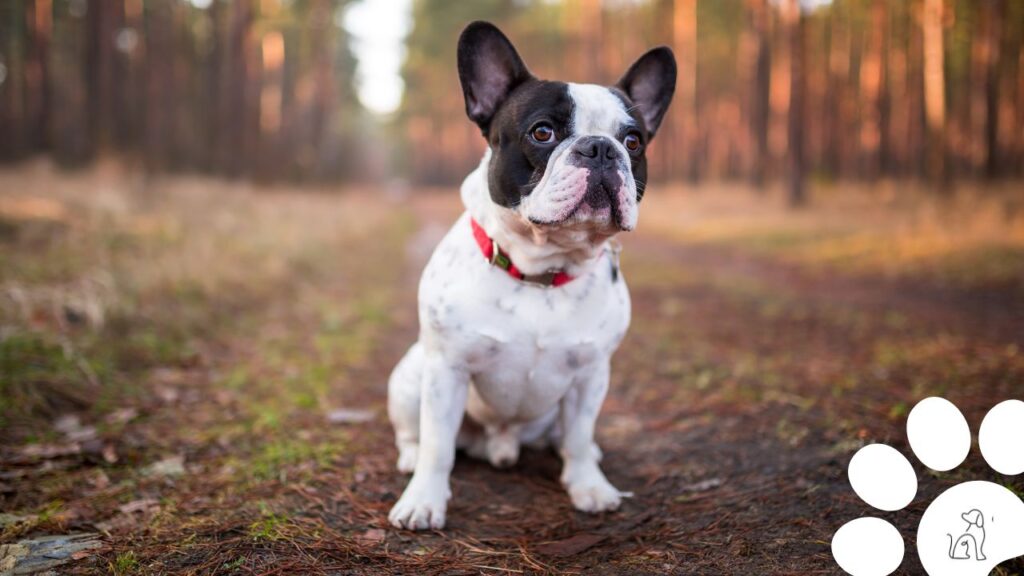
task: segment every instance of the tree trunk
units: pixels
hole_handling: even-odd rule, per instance
[[[874,0],[871,7],[869,38],[860,69],[860,85],[863,110],[861,122],[860,144],[863,156],[861,164],[863,175],[870,181],[878,178],[887,152],[882,145],[885,134],[883,120],[886,116],[886,102],[883,96],[886,80],[886,69],[885,62],[887,26],[886,0]]]
[[[849,140],[849,121],[848,86],[850,82],[851,36],[847,14],[833,12],[830,16],[830,31],[827,63],[828,69],[826,93],[827,107],[830,113],[825,120],[825,144],[824,165],[832,177],[839,177],[844,172],[844,161],[847,148],[845,143]]]
[[[673,41],[679,66],[676,93],[680,131],[680,148],[679,153],[683,158],[683,173],[688,180],[695,182],[698,178],[699,157],[697,151],[698,128],[697,92],[697,0],[674,0],[673,15]]]
[[[752,60],[752,84],[749,88],[750,127],[752,152],[751,181],[755,187],[763,187],[766,177],[769,152],[768,147],[768,134],[770,74],[769,14],[766,0],[748,0],[748,7],[753,44],[754,56]]]
[[[146,36],[145,71],[144,159],[146,167],[152,171],[161,171],[169,168],[171,152],[174,147],[174,118],[176,106],[173,81],[174,35],[172,24],[173,0],[151,0],[145,4],[143,15]]]
[[[87,60],[87,70],[90,120],[90,129],[96,147],[101,150],[111,147],[114,142],[114,118],[117,113],[115,106],[117,101],[114,95],[115,87],[120,84],[119,79],[115,77],[117,55],[115,41],[118,31],[123,25],[123,2],[92,2],[87,13],[89,29]]]
[[[27,4],[26,16],[29,20],[27,25],[30,30],[30,39],[26,64],[26,87],[27,91],[29,143],[32,150],[42,150],[48,146],[48,103],[50,99],[49,72],[48,60],[52,21],[52,5],[50,0],[35,0]]]
[[[222,57],[218,108],[221,123],[219,133],[220,169],[229,175],[239,175],[242,171],[248,143],[245,141],[247,112],[248,65],[250,28],[253,18],[251,0],[236,0],[230,4],[223,31],[224,45],[220,53]]]
[[[925,0],[922,21],[924,70],[923,78],[926,122],[928,132],[927,145],[927,175],[933,185],[942,188],[946,188],[946,155],[945,148],[946,112],[943,40],[943,0]]]
[[[89,160],[92,149],[87,120],[88,101],[85,72],[86,68],[86,12],[81,5],[64,0],[57,0],[54,6],[54,14],[49,78],[52,91],[48,111],[51,121],[49,125],[51,132],[49,137],[55,157],[60,164],[77,165]]]
[[[804,185],[804,101],[805,89],[804,66],[804,37],[805,25],[800,6],[799,0],[786,0],[784,7],[787,38],[790,50],[790,94],[788,115],[787,164],[788,198],[791,206],[803,206],[806,202],[806,195]]]
[[[28,22],[23,12],[25,7],[23,2],[11,2],[0,7],[0,75],[0,133],[4,134],[0,141],[0,158],[18,158],[26,152],[24,121],[26,113],[25,87],[24,82],[25,77],[24,70],[26,64],[25,47],[27,35],[23,27]]]
[[[907,12],[910,5],[905,3],[890,9],[889,46],[886,56],[886,70],[887,80],[885,92],[887,102],[883,143],[886,149],[883,170],[886,174],[904,176],[908,172],[909,156],[908,142],[911,123],[910,119],[912,112],[919,113],[920,109],[912,109],[909,102],[910,94],[907,78],[908,60],[907,43],[909,39],[909,33]]]
[[[999,98],[1003,26],[1003,21],[1006,11],[1006,0],[987,0],[984,5],[987,32],[985,40],[987,46],[986,55],[984,144],[984,169],[986,177],[994,178],[1000,175],[999,122],[999,112],[1000,102]]]
[[[311,145],[315,155],[314,162],[313,177],[323,178],[329,169],[333,159],[329,157],[329,138],[331,134],[330,128],[332,121],[336,99],[332,38],[330,34],[331,7],[327,0],[317,0],[311,12],[312,19],[311,26],[314,32],[311,44],[313,54],[314,80],[316,88],[313,110],[313,128]]]

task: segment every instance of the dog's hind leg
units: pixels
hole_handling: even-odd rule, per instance
[[[424,353],[420,344],[416,343],[409,350],[392,372],[388,385],[388,414],[395,431],[395,440],[399,455],[397,462],[397,469],[403,473],[413,473],[418,458],[421,385]]]
[[[412,530],[439,529],[444,527],[448,500],[451,496],[450,477],[455,458],[456,438],[466,410],[466,400],[470,377],[464,369],[451,366],[438,350],[423,349],[422,355],[422,385],[418,455],[414,473],[409,483],[389,514],[389,520],[393,526]]]
[[[556,405],[550,412],[525,425],[520,434],[520,440],[523,446],[535,450],[541,450],[549,448],[557,448],[561,446],[563,434],[561,424],[558,418],[559,409]],[[591,451],[595,461],[600,462],[603,458],[603,453],[596,441],[591,443]]]

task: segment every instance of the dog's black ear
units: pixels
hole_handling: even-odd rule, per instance
[[[672,50],[665,45],[650,50],[634,62],[615,86],[627,94],[643,117],[648,133],[649,138],[654,136],[672,99],[675,88],[677,73],[676,63]]]
[[[486,136],[492,117],[512,90],[524,81],[531,78],[531,74],[510,41],[496,26],[487,22],[477,21],[468,25],[459,38],[457,56],[458,72],[464,94],[467,116],[478,124]]]

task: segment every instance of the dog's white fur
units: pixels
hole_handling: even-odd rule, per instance
[[[388,516],[392,525],[412,529],[443,528],[450,491],[449,480],[457,446],[500,467],[515,463],[521,444],[556,445],[564,461],[561,478],[576,508],[590,513],[618,508],[622,493],[609,483],[598,465],[602,455],[593,440],[595,423],[609,385],[610,358],[622,339],[630,322],[630,298],[621,274],[612,275],[616,256],[606,241],[620,229],[601,211],[581,212],[587,171],[564,162],[564,150],[551,154],[543,180],[517,208],[503,208],[492,202],[487,183],[489,152],[462,185],[461,194],[466,210],[436,249],[426,267],[419,288],[420,338],[396,367],[389,382],[389,416],[395,428],[399,471],[414,472],[407,488]],[[587,135],[613,136],[629,118],[620,100],[600,86],[574,85],[569,88],[575,102],[573,137],[558,145],[566,150],[576,138]],[[484,259],[471,231],[470,216],[475,218],[526,275],[564,268],[577,279],[556,289],[517,281]],[[620,171],[623,183],[617,199],[622,229],[631,229],[637,222],[636,188],[629,166],[623,161]],[[578,210],[559,225],[534,225],[531,221],[557,222],[569,209]]]

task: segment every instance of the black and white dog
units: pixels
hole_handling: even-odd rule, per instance
[[[677,69],[671,49],[659,46],[640,57],[614,87],[539,80],[531,74],[506,36],[490,23],[476,22],[465,28],[458,43],[458,68],[468,116],[481,128],[489,146],[479,166],[463,182],[461,194],[466,210],[433,253],[419,285],[420,337],[390,375],[388,408],[399,452],[397,468],[413,477],[388,517],[394,526],[411,529],[443,528],[450,493],[449,479],[457,446],[502,468],[516,463],[521,444],[557,446],[564,461],[561,478],[576,508],[590,513],[617,509],[623,494],[609,483],[598,465],[602,455],[593,438],[595,423],[609,385],[610,360],[630,322],[630,297],[619,269],[613,235],[635,228],[646,179],[645,151],[672,99]]]

